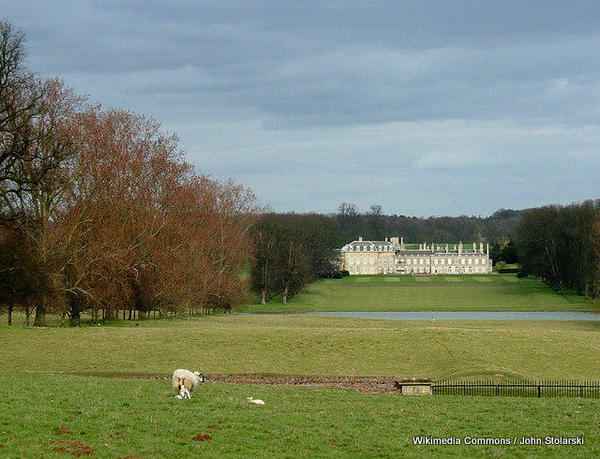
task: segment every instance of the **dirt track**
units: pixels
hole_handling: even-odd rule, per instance
[[[241,384],[273,384],[303,386],[312,386],[335,387],[359,391],[365,393],[397,393],[398,391],[394,387],[395,377],[342,377],[294,376],[274,376],[252,375],[206,375],[208,381]]]
[[[361,376],[286,376],[275,376],[248,374],[231,375],[221,374],[205,374],[207,383],[215,382],[235,384],[251,384],[286,385],[321,387],[335,387],[352,390],[364,393],[399,393],[398,389],[394,388],[394,383],[398,378],[386,376],[375,376],[371,377]],[[108,377],[130,379],[158,379],[171,380],[170,376],[149,376],[133,375],[129,376],[121,375],[108,376]]]

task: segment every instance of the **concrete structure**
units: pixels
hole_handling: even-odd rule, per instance
[[[489,257],[489,243],[484,251],[483,243],[464,246],[461,241],[456,248],[449,249],[449,244],[419,244],[418,248],[408,249],[404,243],[403,238],[394,237],[380,241],[364,241],[360,238],[344,246],[341,251],[343,269],[347,270],[351,275],[364,274],[485,274],[492,272],[492,261]]]
[[[394,386],[401,394],[406,395],[433,395],[432,387],[435,381],[428,379],[410,378],[412,379],[403,379],[395,382]]]

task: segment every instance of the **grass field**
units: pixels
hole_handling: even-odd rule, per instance
[[[397,395],[367,394],[333,388],[225,384],[209,382],[195,392],[192,401],[175,401],[169,381],[134,379],[142,375],[167,378],[176,367],[199,369],[208,374],[355,375],[427,376],[436,378],[485,377],[600,379],[600,324],[583,322],[408,322],[288,315],[237,314],[182,320],[118,322],[111,326],[35,329],[0,326],[0,455],[11,457],[62,457],[93,452],[97,457],[185,457],[189,456],[226,457],[266,456],[343,457],[353,456],[384,457],[442,455],[576,456],[589,457],[600,454],[597,426],[600,422],[600,400],[578,399],[440,396],[411,398]],[[411,438],[418,435],[433,436],[510,437],[585,436],[584,446],[465,446],[413,446]],[[249,406],[244,400],[250,395],[266,400],[266,407]]]
[[[599,456],[600,400],[581,399],[445,396],[417,397],[383,394],[365,394],[337,388],[227,384],[209,381],[195,392],[191,401],[175,401],[168,377],[178,367],[197,369],[207,374],[428,377],[438,379],[487,378],[600,380],[600,322],[425,322],[374,320],[286,314],[232,314],[173,320],[119,321],[100,326],[35,328],[0,326],[0,457],[55,457],[90,454],[100,457],[248,457],[352,457],[495,456],[528,457]],[[317,282],[295,297],[289,309],[330,310],[398,310],[433,309],[480,310],[589,310],[595,307],[581,299],[560,297],[535,280],[511,276],[365,277]],[[420,435],[439,437],[501,437],[519,441],[522,437],[585,436],[584,446],[512,445],[414,446],[411,437]],[[266,400],[266,407],[252,406],[244,401],[250,395]],[[281,311],[281,306],[270,303],[264,310]],[[427,303],[428,295],[439,301]]]
[[[291,299],[287,306],[283,306],[278,296],[265,305],[255,304],[248,306],[247,310],[256,312],[299,311],[410,311],[429,310],[446,311],[450,310],[461,311],[473,310],[484,311],[501,311],[505,310],[530,311],[600,310],[600,305],[594,305],[583,297],[574,295],[564,296],[553,291],[540,281],[532,278],[517,279],[516,275],[442,275],[427,277],[395,275],[351,276],[341,279],[326,279],[317,281],[309,285]]]
[[[600,379],[600,322],[412,322],[288,315],[233,314],[194,319],[139,322],[141,326],[62,328],[35,329],[0,327],[0,358],[3,370],[100,375],[166,375],[178,367],[201,369],[205,373],[221,374],[344,375],[452,378],[456,377],[500,375],[528,378],[561,378]]]
[[[195,392],[192,400],[184,402],[174,399],[166,381],[151,381],[41,375],[24,380],[22,375],[0,373],[0,455],[11,457],[62,457],[87,453],[100,457],[274,457],[421,457],[428,455],[532,457],[532,455],[562,457],[566,456],[597,457],[600,453],[597,430],[600,420],[600,400],[461,397],[442,396],[414,398],[374,394],[367,395],[345,390],[280,386],[248,386],[208,383]],[[419,435],[450,437],[505,437],[519,441],[522,436],[585,436],[584,446],[413,446],[412,437]],[[244,401],[249,395],[263,398],[267,404],[262,407],[251,406]]]

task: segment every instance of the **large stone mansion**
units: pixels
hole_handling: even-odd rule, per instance
[[[450,249],[448,245],[419,244],[418,249],[407,249],[402,238],[395,237],[387,238],[383,241],[364,241],[360,238],[344,246],[341,250],[343,269],[347,270],[351,275],[364,274],[482,274],[492,273],[492,261],[489,257],[489,243],[484,251],[483,243],[468,245],[464,247],[462,242]]]

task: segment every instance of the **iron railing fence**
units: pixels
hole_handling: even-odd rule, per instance
[[[554,380],[524,380],[498,381],[481,379],[479,380],[460,380],[435,382],[432,386],[433,395],[464,395],[497,396],[548,397],[569,397],[592,398],[600,398],[600,381]]]

